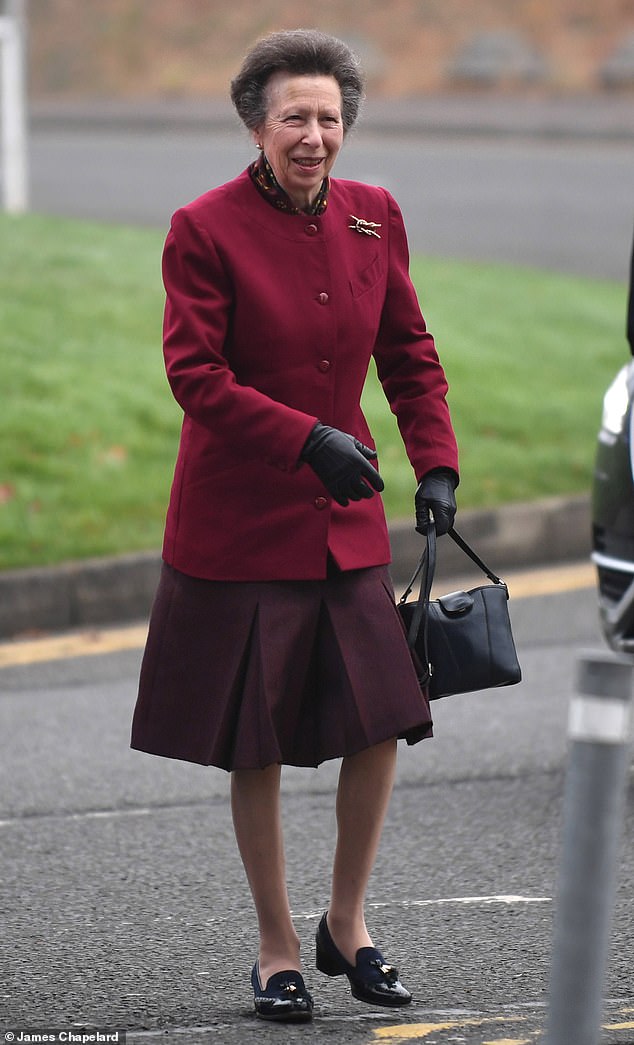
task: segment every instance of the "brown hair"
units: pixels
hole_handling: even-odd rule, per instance
[[[253,130],[263,123],[267,113],[266,86],[271,76],[278,71],[284,71],[297,75],[331,75],[338,83],[342,98],[342,117],[344,133],[348,131],[357,119],[364,94],[364,80],[357,57],[343,40],[316,30],[299,29],[271,33],[257,42],[246,55],[238,73],[231,83],[231,97],[238,114],[248,129]]]

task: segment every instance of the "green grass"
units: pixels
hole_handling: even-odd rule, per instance
[[[181,418],[164,376],[160,342],[163,294],[159,271],[163,232],[33,216],[15,218],[0,215],[0,381],[4,393],[0,415],[0,569],[157,547],[160,542]],[[625,286],[504,266],[414,258],[412,270],[429,327],[434,332],[450,383],[450,403],[461,449],[462,479],[458,499],[463,508],[588,490],[603,389],[627,355],[624,337]],[[394,422],[375,378],[370,376],[363,400],[380,449],[389,516],[410,516],[414,483]]]
[[[557,495],[580,493],[589,490],[603,393],[615,372],[630,355],[625,339],[626,285],[511,266],[413,258],[412,273],[429,329],[433,331],[450,385],[449,401],[460,450],[462,480],[458,493],[459,507],[480,507]],[[391,515],[407,513],[411,490],[408,475],[399,474],[397,490],[385,500]],[[368,414],[381,411],[376,384],[368,396]],[[394,436],[387,445],[390,464],[403,454]],[[374,428],[377,439],[382,439],[383,422]]]

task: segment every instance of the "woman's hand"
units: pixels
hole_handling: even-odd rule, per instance
[[[376,451],[371,449],[352,436],[318,422],[312,430],[300,456],[302,460],[308,463],[338,504],[345,506],[350,502],[372,497],[375,491],[383,490],[384,484],[376,468],[369,462],[377,457]]]
[[[416,531],[422,534],[426,534],[429,521],[429,514],[431,509],[436,526],[437,535],[445,534],[453,525],[456,512],[455,488],[457,484],[457,476],[451,469],[433,469],[423,477],[418,487],[415,495]]]

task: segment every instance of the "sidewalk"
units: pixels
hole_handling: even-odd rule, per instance
[[[0,638],[10,638],[41,631],[60,631],[83,626],[113,624],[147,618],[156,586],[160,567],[160,554],[156,551],[66,564],[59,566],[0,572]],[[552,498],[535,503],[515,504],[488,511],[467,510],[459,513],[457,520],[459,531],[494,571],[503,575],[505,571],[587,559],[590,553],[590,505],[587,496],[570,498]],[[421,539],[414,529],[413,521],[405,520],[390,525],[393,557],[392,573],[397,590],[404,587],[421,553]],[[439,548],[438,579],[473,574],[474,567],[451,541],[443,540]]]
[[[515,136],[532,138],[630,141],[634,140],[634,100],[629,92],[563,96],[520,95],[472,91],[468,93],[433,95],[396,99],[369,97],[358,125],[365,131],[380,134]],[[140,129],[157,131],[240,131],[241,125],[228,99],[216,97],[149,99],[86,98],[74,101],[34,100],[30,106],[30,123],[34,129],[52,131],[136,131]]]

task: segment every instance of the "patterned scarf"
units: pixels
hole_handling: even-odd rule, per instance
[[[313,204],[304,212],[295,206],[283,188],[279,185],[272,168],[263,151],[258,158],[249,166],[249,172],[253,182],[262,196],[275,208],[286,213],[296,215],[302,213],[308,213],[314,215],[321,215],[326,210],[330,185],[329,178],[324,178],[317,196]]]

